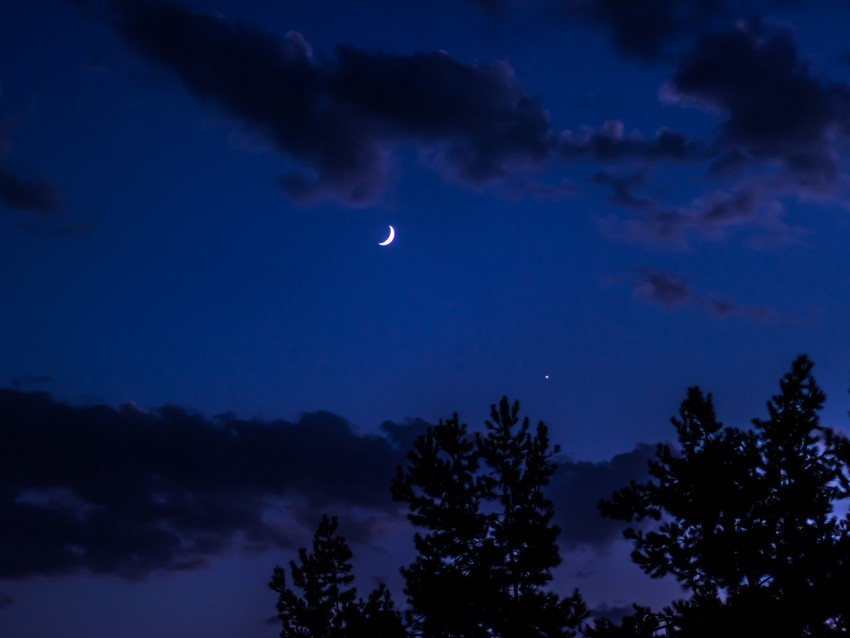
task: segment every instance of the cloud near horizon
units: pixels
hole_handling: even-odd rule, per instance
[[[367,543],[387,525],[404,525],[404,511],[390,498],[389,485],[412,442],[428,425],[419,419],[406,424],[384,423],[383,436],[357,434],[345,419],[327,412],[305,413],[297,422],[244,420],[226,414],[210,420],[172,405],[145,412],[128,403],[120,407],[69,405],[41,392],[0,389],[0,538],[0,578],[13,579],[84,572],[115,575],[132,580],[147,578],[152,572],[201,569],[209,558],[232,551],[261,551],[275,547],[294,548],[306,544],[321,513],[340,514],[346,536],[354,542]],[[549,491],[554,500],[562,547],[603,547],[618,538],[619,526],[599,516],[596,503],[627,482],[644,476],[649,447],[641,445],[602,464],[562,460]]]
[[[297,423],[244,421],[226,415],[211,421],[171,405],[148,412],[126,404],[117,409],[101,405],[81,407],[58,402],[45,393],[0,390],[0,519],[0,577],[19,578],[35,574],[51,575],[82,570],[140,579],[155,570],[180,570],[202,566],[206,558],[229,550],[240,535],[243,547],[291,546],[302,539],[290,537],[291,530],[265,521],[270,504],[291,503],[296,519],[300,501],[308,501],[312,507],[332,508],[337,504],[386,511],[394,510],[388,487],[396,464],[404,458],[384,437],[356,435],[345,419],[323,412],[304,414]]]

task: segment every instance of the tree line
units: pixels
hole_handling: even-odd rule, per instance
[[[337,517],[324,516],[313,538],[311,552],[303,547],[290,565],[291,586],[282,567],[275,567],[269,586],[278,594],[277,609],[282,638],[574,638],[615,638],[755,636],[790,638],[848,636],[850,620],[850,515],[836,513],[835,506],[850,497],[850,442],[818,419],[826,397],[812,376],[812,361],[801,355],[780,382],[780,392],[767,403],[768,419],[754,419],[752,429],[728,427],[717,421],[711,395],[691,386],[673,421],[678,445],[659,444],[648,468],[650,480],[631,482],[599,504],[601,515],[624,522],[623,536],[634,544],[631,558],[650,578],[673,577],[689,595],[657,610],[633,604],[633,613],[616,622],[602,618],[592,619],[578,589],[565,597],[547,587],[560,560],[553,504],[544,492],[555,469],[559,446],[551,444],[547,426],[540,421],[534,429],[505,396],[493,407],[484,432],[471,434],[456,414],[419,435],[391,483],[392,498],[406,505],[414,531],[415,560],[401,569],[407,606],[399,610],[383,583],[362,599],[354,588],[350,548],[337,531]]]

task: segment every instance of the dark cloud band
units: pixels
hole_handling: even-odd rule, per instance
[[[168,2],[116,0],[114,26],[139,52],[174,71],[190,91],[265,134],[283,154],[297,161],[304,170],[281,178],[282,187],[298,200],[332,198],[354,205],[372,202],[384,190],[387,177],[387,154],[396,146],[410,142],[437,149],[439,168],[466,182],[485,184],[547,159],[550,151],[550,126],[538,102],[525,94],[506,63],[466,65],[439,51],[405,56],[340,47],[332,57],[315,57],[302,35],[294,32],[281,39],[259,29],[198,12]]]
[[[256,549],[303,544],[305,534],[325,512],[358,512],[364,522],[345,532],[354,541],[368,543],[373,537],[372,520],[379,526],[391,520],[403,525],[404,514],[390,498],[389,486],[396,467],[403,462],[413,440],[428,424],[418,420],[403,425],[384,423],[382,436],[357,435],[347,421],[326,411],[302,415],[298,422],[242,420],[227,415],[211,420],[172,406],[144,412],[129,404],[117,409],[101,405],[82,407],[59,402],[45,393],[0,390],[0,567],[0,578],[11,579],[86,571],[139,579],[154,572],[201,568],[208,558],[238,547]],[[550,487],[565,547],[583,545],[603,547],[617,538],[618,527],[598,514],[597,503],[614,489],[644,474],[648,448],[641,446],[604,463],[563,461]]]
[[[329,413],[305,414],[297,423],[244,421],[226,417],[211,421],[172,406],[146,413],[127,405],[118,410],[104,406],[78,407],[55,401],[45,394],[0,390],[0,553],[0,577],[15,578],[33,574],[61,573],[81,569],[141,578],[154,569],[196,568],[208,556],[226,550],[237,533],[255,547],[289,544],[286,532],[267,523],[264,517],[271,502],[293,498],[309,500],[312,507],[330,508],[333,503],[388,511],[393,508],[387,487],[402,455],[385,437],[356,435],[346,421]]]

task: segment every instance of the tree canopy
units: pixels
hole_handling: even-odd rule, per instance
[[[716,418],[711,396],[692,386],[673,422],[679,445],[677,450],[661,443],[648,467],[652,481],[630,484],[599,505],[604,515],[631,523],[623,535],[633,541],[632,560],[653,579],[670,574],[690,591],[691,595],[654,614],[644,609],[617,626],[604,620],[587,632],[591,636],[643,636],[652,624],[674,636],[760,635],[791,638],[847,635],[850,609],[845,593],[850,582],[850,536],[847,517],[835,515],[835,503],[848,498],[847,441],[818,421],[825,397],[811,373],[813,362],[801,355],[780,382],[780,392],[767,403],[768,419],[754,419],[752,430],[724,427]],[[646,622],[637,623],[640,614]]]
[[[351,562],[352,554],[345,538],[337,534],[338,520],[324,515],[313,538],[312,552],[308,553],[306,547],[298,551],[299,562],[290,561],[290,569],[294,586],[302,591],[300,595],[286,584],[285,570],[279,566],[275,567],[269,587],[280,594],[277,605],[278,617],[282,625],[281,638],[352,638],[356,636],[370,636],[376,638],[401,638],[406,635],[400,614],[394,608],[390,593],[383,583],[371,592],[366,600],[357,597],[356,590],[351,584],[354,579]]]
[[[550,444],[547,426],[541,421],[532,432],[529,419],[519,419],[519,404],[503,397],[499,404],[491,406],[491,418],[485,422],[486,432],[471,437],[456,415],[431,428],[415,441],[405,469],[399,468],[392,486],[393,497],[409,506],[409,520],[418,530],[413,539],[418,554],[413,564],[403,569],[409,606],[408,623],[414,634],[438,638],[470,638],[495,636],[505,638],[571,638],[587,615],[583,600],[576,590],[568,599],[544,588],[561,559],[557,539],[559,528],[550,522],[554,512],[552,502],[543,492],[555,470],[554,457],[561,448]]]
[[[826,397],[812,375],[813,362],[801,355],[781,379],[779,392],[767,404],[767,418],[753,420],[751,428],[726,427],[717,419],[711,395],[691,386],[673,421],[677,444],[659,444],[649,464],[649,481],[632,481],[600,503],[601,514],[626,523],[623,534],[633,545],[631,559],[651,578],[671,577],[680,583],[689,595],[657,611],[634,603],[633,612],[618,623],[599,618],[587,625],[588,610],[578,590],[565,597],[547,588],[561,559],[553,503],[546,493],[560,448],[550,443],[547,425],[519,417],[519,404],[504,398],[492,408],[483,432],[472,433],[456,414],[430,427],[414,443],[391,483],[392,498],[407,506],[407,516],[414,529],[415,560],[401,569],[407,606],[401,614],[383,583],[364,600],[355,594],[348,543],[337,532],[337,519],[324,516],[313,539],[312,552],[301,549],[289,568],[296,591],[288,586],[283,568],[275,568],[270,587],[280,594],[277,607],[283,638],[405,637],[440,638],[571,638],[580,632],[589,638],[716,638],[724,635],[781,638],[830,638],[850,633],[850,516],[842,502],[850,498],[850,441],[818,420]]]

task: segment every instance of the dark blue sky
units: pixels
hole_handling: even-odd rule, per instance
[[[592,607],[662,599],[672,588],[654,590],[629,563],[616,529],[594,519],[593,503],[643,467],[647,445],[672,436],[668,421],[690,384],[713,392],[721,419],[738,426],[759,415],[795,355],[807,352],[829,397],[824,421],[845,429],[850,375],[847,174],[850,133],[850,53],[845,34],[850,8],[846,2],[552,0],[448,1],[327,0],[178,2],[10,0],[0,10],[0,370],[2,435],[18,466],[0,477],[4,511],[20,525],[0,549],[10,562],[0,576],[0,632],[5,636],[272,636],[273,595],[264,588],[272,567],[306,542],[322,511],[338,511],[361,559],[364,590],[372,577],[395,579],[410,534],[384,490],[419,417],[430,423],[455,411],[477,428],[502,393],[521,400],[525,414],[545,420],[568,456],[556,486],[566,558],[558,585],[582,588]],[[380,248],[390,224],[396,228],[396,242]]]

